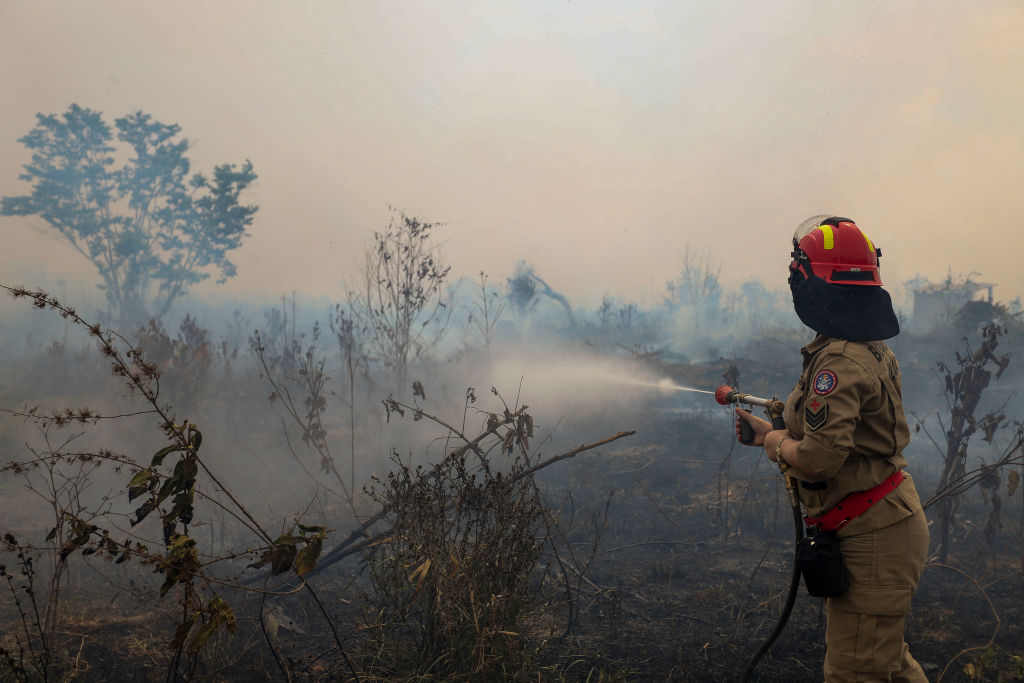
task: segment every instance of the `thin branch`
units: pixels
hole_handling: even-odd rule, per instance
[[[661,516],[665,518],[681,535],[688,542],[692,544],[695,543],[691,536],[684,531],[662,508],[654,499],[643,484],[638,477],[634,477],[634,479],[645,495]]]
[[[1001,619],[993,603],[984,588],[978,581],[962,570],[946,564],[938,563],[929,563],[926,567],[937,567],[944,568],[959,574],[973,583],[977,588],[988,604],[992,612],[996,622],[995,628],[987,643],[983,645],[966,648],[957,653],[945,666],[938,676],[937,681],[941,681],[949,668],[954,662],[962,656],[972,651],[985,650],[992,646],[1001,627]]]

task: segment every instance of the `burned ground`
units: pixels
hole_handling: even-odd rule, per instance
[[[566,420],[536,414],[536,435],[526,442],[527,422],[506,421],[480,455],[464,449],[466,468],[476,468],[484,456],[505,479],[448,470],[450,489],[389,504],[391,514],[366,531],[372,543],[340,560],[332,552],[381,502],[364,497],[351,506],[320,489],[300,509],[281,502],[302,489],[305,475],[295,467],[266,487],[265,460],[286,451],[279,419],[254,419],[255,409],[232,399],[226,380],[197,410],[214,459],[236,448],[249,454],[250,467],[221,463],[257,517],[299,551],[314,544],[315,531],[298,531],[294,519],[325,525],[326,535],[316,571],[267,573],[278,559],[288,571],[302,556],[278,556],[229,514],[198,501],[191,529],[202,561],[189,588],[204,601],[182,602],[183,584],[175,584],[162,598],[159,543],[121,563],[91,536],[60,559],[62,548],[44,540],[60,505],[36,507],[39,496],[24,487],[30,476],[56,471],[92,489],[75,499],[95,514],[90,521],[133,534],[124,492],[133,468],[110,461],[73,461],[3,474],[6,545],[0,669],[9,679],[100,680],[383,680],[739,680],[748,660],[776,623],[786,595],[792,565],[793,523],[777,473],[758,450],[734,445],[730,414],[705,395],[679,392]],[[1012,680],[1024,675],[1022,523],[1019,459],[965,494],[952,533],[952,551],[945,565],[932,560],[915,599],[906,639],[931,678],[945,680]],[[713,388],[735,366],[745,392],[786,395],[798,370],[798,354],[784,344],[764,341],[746,356],[701,363],[650,361],[650,371],[685,386]],[[801,591],[789,623],[755,672],[756,680],[820,680],[824,630],[823,603]],[[374,468],[385,484],[387,468],[416,480],[463,442],[431,421],[430,408],[414,406],[403,415],[392,413],[375,438],[386,442],[389,428],[407,428],[405,447]],[[900,339],[907,409],[923,417],[944,406],[933,362],[950,354],[948,341]],[[441,553],[422,543],[433,531],[413,524],[401,535],[394,516],[404,503],[415,520],[436,519],[442,530],[453,520],[447,496],[467,501],[485,482],[489,498],[473,506],[463,539]],[[499,556],[494,544],[511,543],[508,529],[487,529],[487,520],[514,518],[534,522],[535,556],[521,583],[507,581],[510,559],[477,562],[478,556]],[[931,495],[942,461],[924,433],[938,433],[927,421],[907,454],[922,497]],[[526,467],[627,430],[635,433],[546,466],[515,487],[501,484]],[[111,445],[150,428],[97,426],[88,438]],[[40,442],[25,432],[32,425],[18,420],[2,434],[9,450]],[[992,395],[993,407],[1013,412],[1001,397],[1020,385],[1020,375],[1012,365]],[[439,415],[471,438],[486,412],[461,425],[457,413]],[[51,443],[40,460],[75,449],[59,447],[58,429],[46,427]],[[295,434],[295,454],[314,472],[318,461]],[[194,622],[176,649],[171,642],[191,613]],[[230,619],[211,607],[210,594],[230,605]],[[245,438],[218,436],[218,425],[247,431]],[[977,445],[972,461],[994,459],[987,446]],[[218,488],[200,479],[197,490],[213,499]],[[201,629],[211,623],[206,642],[194,647]],[[994,441],[1007,441],[1014,427],[1007,426]],[[148,462],[148,454],[130,453],[125,457]],[[344,429],[326,425],[328,437]]]

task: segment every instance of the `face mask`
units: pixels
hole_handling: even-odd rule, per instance
[[[790,284],[796,314],[805,325],[822,335],[850,341],[871,341],[889,339],[899,334],[899,323],[892,306],[890,296],[882,287],[873,286],[834,285],[813,274],[808,278],[798,271],[791,271]]]

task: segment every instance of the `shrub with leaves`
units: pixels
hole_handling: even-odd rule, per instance
[[[123,380],[130,390],[147,408],[132,415],[150,415],[158,419],[167,444],[153,455],[148,466],[105,449],[85,454],[51,451],[48,461],[110,462],[117,467],[127,466],[133,473],[127,484],[129,502],[140,502],[129,522],[141,534],[146,518],[159,518],[164,552],[151,552],[143,543],[116,542],[99,513],[87,518],[60,507],[57,523],[46,538],[55,543],[61,566],[76,553],[106,557],[119,563],[131,559],[155,566],[155,571],[164,575],[160,596],[172,592],[182,610],[171,643],[167,680],[193,677],[198,667],[200,650],[217,632],[234,630],[237,621],[232,607],[211,589],[211,584],[227,582],[211,573],[210,565],[225,559],[202,556],[191,530],[197,496],[235,518],[259,544],[240,555],[254,554],[264,549],[263,556],[250,567],[270,564],[272,575],[291,570],[301,577],[315,569],[327,531],[324,526],[300,526],[300,535],[284,534],[275,539],[211,469],[200,454],[203,436],[195,424],[175,422],[171,407],[162,402],[160,368],[137,347],[117,333],[86,322],[72,309],[42,291],[0,285],[15,298],[27,298],[36,308],[53,310],[68,320],[86,328],[110,364],[113,375]],[[35,408],[8,412],[43,425],[60,427],[80,423],[92,423],[107,418],[88,410],[42,411]],[[205,334],[187,317],[180,342],[158,346],[174,356],[183,349],[206,348]],[[307,580],[301,587],[313,598],[326,620],[338,650],[355,677],[337,632],[321,602]],[[23,472],[32,463],[12,463],[3,469]],[[214,490],[196,494],[200,478]],[[18,662],[0,651],[2,661]],[[169,342],[166,334],[155,336]],[[277,661],[287,676],[283,662]],[[156,323],[151,329],[161,331]]]

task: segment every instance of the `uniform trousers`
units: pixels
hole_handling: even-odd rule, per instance
[[[866,533],[840,537],[841,551],[852,582],[847,592],[826,602],[826,653],[824,669],[826,681],[839,683],[848,681],[927,682],[923,670],[910,654],[904,636],[906,618],[910,610],[911,598],[918,584],[926,562],[929,539],[929,532],[923,511],[918,507],[913,515],[891,525]]]

